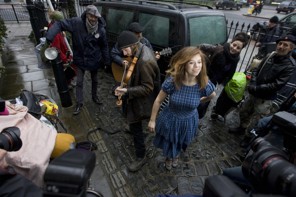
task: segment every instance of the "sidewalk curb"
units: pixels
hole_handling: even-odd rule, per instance
[[[243,14],[243,16],[256,18],[269,19],[268,17],[259,16],[255,16],[250,14]]]

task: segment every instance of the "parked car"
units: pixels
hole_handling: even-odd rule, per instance
[[[227,32],[226,18],[223,12],[214,10],[209,7],[202,6],[171,3],[156,1],[125,1],[112,0],[108,1],[100,1],[93,4],[97,7],[106,22],[106,31],[110,49],[115,44],[118,36],[122,31],[126,29],[131,22],[138,22],[143,28],[143,34],[150,42],[155,51],[162,51],[163,49],[170,48],[172,52],[172,54],[168,56],[163,56],[157,61],[163,77],[164,76],[169,64],[170,57],[176,53],[180,49],[185,46],[196,46],[202,43],[217,44],[222,44],[226,42],[228,37]]]
[[[220,8],[224,10],[227,9],[231,9],[231,10],[233,9],[240,10],[241,5],[237,3],[233,0],[221,0],[217,1],[215,5],[217,10],[218,9]]]
[[[277,13],[284,12],[287,14],[293,12],[295,10],[296,6],[296,2],[294,1],[284,1],[280,3],[276,9]]]

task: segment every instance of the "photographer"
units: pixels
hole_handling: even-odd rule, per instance
[[[259,47],[258,52],[259,53],[255,56],[259,59],[260,59],[264,58],[267,54],[275,49],[275,45],[274,42],[278,39],[281,34],[280,25],[278,24],[279,22],[279,18],[276,16],[274,16],[270,18],[267,24],[263,23],[265,24],[262,25],[258,23],[253,27],[253,30],[259,30],[259,37],[257,40],[256,47]]]

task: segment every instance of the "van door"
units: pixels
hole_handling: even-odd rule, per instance
[[[155,11],[150,13],[143,11],[139,11],[138,16],[138,21],[144,29],[143,36],[149,40],[153,47],[154,51],[161,51],[167,48],[171,49],[173,54],[177,52],[180,48],[182,40],[182,36],[179,36],[179,29],[181,29],[183,25],[179,25],[177,16],[173,14],[155,13]],[[161,57],[158,61],[159,68],[161,73],[164,74],[168,67],[171,56],[170,54]]]

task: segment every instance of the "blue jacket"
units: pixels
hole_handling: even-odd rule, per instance
[[[98,19],[98,28],[97,32],[93,34],[88,34],[86,26],[86,13],[84,12],[80,17],[76,17],[59,21],[55,23],[49,30],[47,34],[46,39],[51,42],[54,39],[55,35],[62,31],[66,31],[70,32],[72,36],[73,54],[73,63],[83,70],[96,70],[100,67],[100,63],[103,59],[103,64],[107,65],[111,65],[109,51],[106,35],[105,26],[105,22],[102,17]]]

